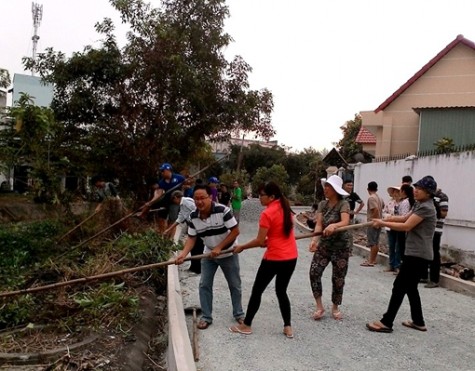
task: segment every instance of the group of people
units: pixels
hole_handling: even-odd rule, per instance
[[[198,328],[204,330],[212,324],[213,282],[218,267],[222,269],[229,288],[232,305],[232,312],[237,324],[228,328],[231,332],[248,335],[252,333],[252,322],[260,306],[263,293],[275,276],[276,293],[283,322],[283,333],[288,339],[294,336],[291,321],[291,307],[287,289],[297,263],[298,253],[294,232],[294,217],[288,200],[275,182],[269,182],[258,187],[260,203],[266,207],[260,217],[257,237],[245,243],[238,244],[239,226],[238,220],[240,207],[236,210],[230,207],[234,193],[227,204],[219,203],[217,187],[219,181],[214,177],[209,179],[209,184],[195,184],[191,197],[186,197],[180,188],[170,194],[169,201],[180,206],[176,219],[168,226],[167,233],[180,223],[187,223],[187,238],[182,250],[175,259],[175,264],[182,264],[189,253],[201,242],[200,252],[209,255],[199,263],[201,271],[199,294],[202,313]],[[418,289],[418,284],[427,274],[428,265],[431,265],[431,282],[438,282],[434,269],[440,244],[441,227],[448,208],[448,198],[437,188],[437,184],[433,177],[427,175],[413,185],[407,184],[388,188],[391,198],[387,205],[377,193],[378,187],[375,181],[368,183],[367,218],[372,224],[366,232],[370,254],[362,266],[370,267],[375,265],[379,247],[379,236],[382,228],[388,228],[388,237],[390,241],[390,269],[397,273],[387,311],[381,319],[367,324],[369,330],[377,332],[391,332],[394,320],[405,295],[409,298],[412,320],[403,322],[404,326],[422,331],[426,331]],[[315,302],[314,320],[319,320],[326,316],[322,298],[322,275],[328,264],[332,263],[332,274],[331,315],[336,321],[344,318],[340,309],[351,252],[350,233],[337,230],[349,225],[364,206],[364,202],[353,190],[352,182],[344,182],[336,174],[322,181],[325,199],[316,206],[314,222],[314,236],[309,245],[309,251],[313,253],[309,274],[310,284]],[[247,249],[261,247],[265,249],[253,286],[246,313],[241,304],[242,293],[238,254]],[[184,178],[173,173],[169,164],[164,164],[160,167],[162,178],[153,197],[145,206],[150,205],[167,194],[176,184],[184,182]],[[234,189],[241,189],[234,183]]]
[[[203,315],[198,325],[199,329],[206,329],[212,322],[212,281],[219,265],[222,269],[229,285],[233,307],[233,315],[238,324],[229,327],[230,332],[248,335],[252,333],[252,323],[261,303],[262,294],[275,276],[276,293],[283,322],[283,334],[289,338],[293,337],[290,300],[287,294],[287,288],[296,266],[298,252],[293,229],[293,217],[288,201],[277,184],[270,182],[259,187],[258,191],[261,204],[267,208],[261,214],[257,236],[246,243],[236,244],[239,228],[231,211],[211,200],[211,193],[204,189],[198,193],[199,202],[195,199],[197,208],[190,216],[189,238],[183,250],[177,258],[176,263],[181,264],[198,238],[205,240],[205,252],[209,252],[211,259],[202,260],[202,266],[209,265],[209,272],[200,283],[200,299]],[[372,224],[368,231],[369,258],[363,266],[374,266],[376,249],[379,245],[379,234],[382,227],[404,235],[405,250],[398,263],[392,263],[398,270],[388,308],[381,320],[366,324],[369,330],[379,332],[391,332],[394,320],[405,295],[409,297],[412,319],[402,322],[404,326],[426,332],[422,308],[417,286],[427,270],[428,265],[434,260],[433,241],[438,214],[433,200],[440,191],[434,179],[427,175],[413,185],[404,184],[398,189],[399,195],[395,195],[391,187],[393,203],[385,208],[385,203],[377,194],[377,184],[373,182],[368,183],[368,218]],[[332,262],[332,274],[331,315],[336,321],[344,318],[340,309],[351,250],[349,232],[337,230],[349,225],[353,216],[362,210],[364,203],[353,191],[351,182],[343,182],[336,174],[323,181],[325,199],[316,206],[314,222],[314,236],[308,248],[313,254],[309,275],[311,287],[315,301],[314,320],[319,320],[326,316],[322,298],[322,275],[328,264]],[[237,254],[254,247],[265,247],[265,251],[258,269],[245,316],[240,302],[241,292]],[[209,224],[218,226],[211,231]],[[221,256],[222,251],[233,248]]]

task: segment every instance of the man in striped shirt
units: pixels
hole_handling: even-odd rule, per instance
[[[233,316],[238,323],[242,323],[244,316],[241,299],[241,283],[238,256],[231,253],[221,254],[221,251],[233,247],[239,234],[238,224],[229,207],[213,202],[211,198],[211,190],[209,186],[196,185],[193,198],[197,209],[190,213],[189,221],[188,236],[183,249],[176,259],[176,264],[182,264],[185,258],[192,249],[198,238],[202,239],[204,243],[204,254],[210,254],[210,259],[201,259],[201,278],[199,288],[199,292],[202,316],[198,324],[198,329],[207,329],[212,322],[213,282],[216,271],[220,266],[228,283],[233,309]]]

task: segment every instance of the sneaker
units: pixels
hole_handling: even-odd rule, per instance
[[[430,282],[432,281],[429,282],[423,286],[426,288],[434,288],[439,287],[439,284],[434,282]]]

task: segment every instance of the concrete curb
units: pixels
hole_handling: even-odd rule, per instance
[[[445,288],[452,291],[466,295],[470,296],[475,297],[475,283],[472,281],[467,281],[442,273],[440,275],[439,287]],[[353,253],[360,256],[367,257],[369,253],[369,249],[368,247],[356,244],[353,244]],[[388,255],[382,253],[378,253],[377,264],[388,265],[389,257]],[[295,218],[297,228],[302,231],[306,233],[313,231],[296,219]]]

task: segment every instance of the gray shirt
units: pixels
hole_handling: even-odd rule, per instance
[[[181,224],[188,220],[190,215],[192,211],[196,209],[195,203],[193,199],[188,197],[182,197],[180,204],[180,208],[178,216],[176,220],[177,223]]]
[[[405,255],[409,256],[418,257],[429,261],[433,261],[433,252],[432,241],[435,229],[436,221],[436,212],[433,201],[434,200],[430,199],[423,202],[416,202],[413,209],[413,213],[423,219],[418,225],[408,232],[406,242]]]

